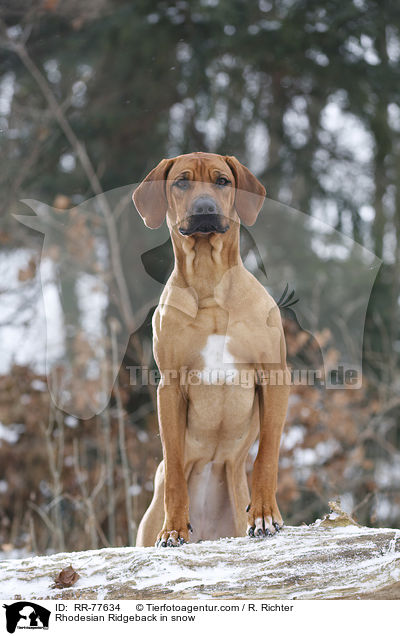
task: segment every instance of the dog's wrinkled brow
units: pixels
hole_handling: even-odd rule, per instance
[[[190,170],[186,169],[177,175],[173,177],[173,180],[186,179],[191,179],[193,176],[193,172]]]
[[[229,179],[233,178],[229,169],[225,162],[214,162],[214,165],[210,165],[210,162],[203,159],[192,159],[184,165],[180,162],[176,163],[171,170],[170,179],[174,181],[181,179],[188,179],[201,182],[208,182],[211,178],[215,178],[219,176],[224,176]]]

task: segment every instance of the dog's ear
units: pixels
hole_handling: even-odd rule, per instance
[[[173,163],[174,159],[163,159],[145,178],[134,191],[132,197],[134,203],[146,226],[153,229],[160,227],[164,220],[166,215],[168,205],[166,195],[166,187],[165,183],[170,169]]]
[[[256,220],[263,203],[266,192],[264,187],[252,173],[233,156],[225,156],[225,161],[229,166],[235,178],[236,186],[235,207],[240,218],[245,224],[250,226],[254,224]]]

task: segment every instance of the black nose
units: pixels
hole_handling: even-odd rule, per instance
[[[193,203],[191,213],[201,215],[210,214],[214,214],[218,213],[217,204],[213,198],[209,197],[202,196],[197,198]]]

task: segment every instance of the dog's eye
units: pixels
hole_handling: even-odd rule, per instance
[[[231,183],[227,178],[223,177],[218,177],[216,181],[216,185],[222,186],[226,186],[230,184]]]
[[[174,182],[174,186],[178,187],[179,189],[184,190],[188,189],[189,185],[189,180],[187,179],[180,179]]]

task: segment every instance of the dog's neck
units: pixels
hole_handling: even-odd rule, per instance
[[[181,236],[175,232],[171,233],[175,259],[175,273],[179,286],[190,287],[196,290],[199,301],[214,297],[214,290],[226,272],[234,267],[243,265],[240,254],[240,229],[238,224],[233,224],[225,234],[219,234],[215,233],[203,236],[198,234],[186,237]]]

